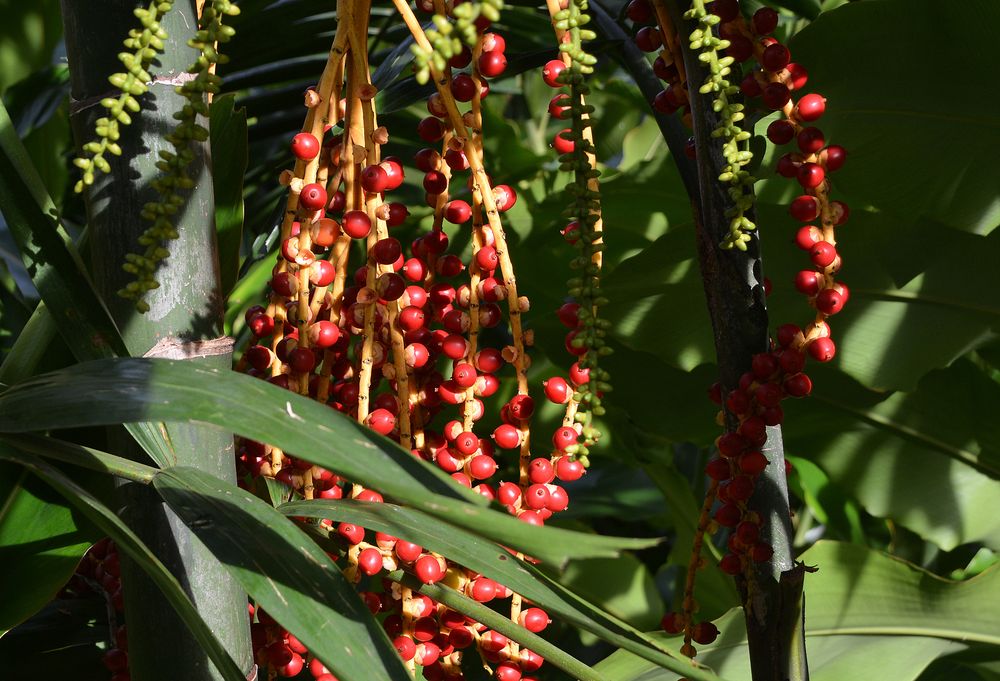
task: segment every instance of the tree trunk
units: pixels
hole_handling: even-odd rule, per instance
[[[172,116],[185,102],[168,81],[181,75],[195,60],[196,52],[186,44],[198,26],[194,0],[179,0],[161,23],[169,33],[164,52],[150,70],[155,82],[140,100],[143,109],[121,133],[122,157],[110,157],[112,174],[98,177],[87,193],[93,278],[113,315],[133,356],[154,355],[182,358],[222,370],[230,369],[232,345],[222,334],[223,309],[217,257],[211,160],[207,143],[195,146],[196,158],[190,170],[197,183],[176,219],[181,237],[167,245],[171,253],[155,275],[161,286],[146,296],[151,309],[144,315],[137,314],[132,303],[115,295],[132,277],[121,269],[127,252],[142,252],[136,238],[149,226],[139,215],[142,206],[155,196],[149,184],[156,176],[157,151],[169,147],[164,137],[176,123]],[[120,487],[123,517],[178,578],[203,617],[241,668],[255,676],[250,643],[246,595],[239,585],[149,487],[125,483]],[[105,114],[100,98],[116,95],[106,78],[124,69],[116,57],[129,30],[140,25],[132,12],[138,3],[125,0],[63,0],[62,4],[72,88],[72,122],[78,146],[92,138],[95,119]],[[131,674],[136,681],[199,681],[219,678],[217,671],[153,583],[123,557],[122,569]],[[193,466],[233,483],[235,479],[233,436],[219,430],[184,424],[171,424],[168,430],[177,465]],[[132,456],[144,456],[120,429],[115,436]]]

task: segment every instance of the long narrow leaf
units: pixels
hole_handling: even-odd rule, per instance
[[[381,492],[385,496],[556,566],[561,566],[571,557],[616,556],[621,549],[640,549],[656,544],[657,540],[596,536],[551,527],[534,528],[501,511],[484,508],[485,499],[455,484],[446,474],[353,420],[321,404],[261,380],[233,372],[221,372],[180,361],[137,359],[116,359],[91,362],[33,378],[0,394],[0,432],[15,433],[57,428],[149,421],[192,421],[216,425],[246,437],[264,441]]]
[[[410,681],[410,677],[386,634],[340,571],[323,551],[288,519],[260,499],[194,468],[175,467],[159,472],[152,483],[167,503],[264,609],[295,636],[343,681]]]
[[[245,675],[238,667],[203,620],[177,580],[142,541],[108,508],[86,490],[51,465],[27,453],[15,451],[6,442],[0,442],[0,458],[15,462],[27,468],[55,489],[117,543],[119,550],[125,553],[143,569],[160,589],[225,679],[229,681],[245,681]]]

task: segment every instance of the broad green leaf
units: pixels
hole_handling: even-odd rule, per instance
[[[187,626],[226,681],[245,681],[245,676],[222,646],[203,620],[178,581],[152,552],[116,514],[87,491],[57,469],[47,463],[22,452],[18,452],[6,443],[0,441],[0,458],[20,464],[43,480],[83,513],[103,532],[115,541],[120,551],[126,554],[144,571],[161,590],[167,600]]]
[[[245,111],[235,109],[235,94],[214,98],[210,111],[211,150],[212,156],[212,179],[215,191],[215,216],[221,278],[221,288],[224,295],[235,285],[240,265],[240,256],[244,216],[243,193],[243,179],[247,164],[247,124]]]
[[[484,574],[543,607],[552,616],[589,632],[606,641],[667,666],[684,664],[649,645],[648,639],[635,628],[577,595],[528,564],[516,559],[503,549],[482,539],[471,532],[448,524],[417,511],[392,505],[342,500],[291,501],[278,509],[286,515],[319,518],[327,518],[353,523],[411,541],[431,550],[456,559],[466,567]]]
[[[561,583],[603,609],[643,631],[656,630],[664,613],[664,606],[652,576],[644,564],[630,553],[617,558],[596,558],[570,561],[566,569],[557,576]]]
[[[1000,487],[1000,481],[979,471],[996,475],[1000,436],[994,415],[1000,400],[1000,387],[964,360],[946,369],[927,374],[914,393],[896,393],[887,397],[866,390],[834,370],[812,371],[816,386],[809,399],[786,402],[784,432],[786,452],[815,461],[838,487],[851,493],[873,516],[890,517],[946,550],[968,541],[982,541],[992,548],[1000,547],[1000,520],[994,510]]]
[[[330,669],[345,681],[388,680],[406,681],[410,678],[391,642],[351,585],[330,558],[303,532],[269,505],[251,494],[194,468],[174,467],[160,471],[152,484],[167,503],[239,582],[257,603],[293,634]]]
[[[891,670],[893,681],[913,681],[936,658],[963,650],[970,645],[1000,645],[1000,612],[986,605],[1000,600],[1000,568],[995,567],[965,582],[950,582],[882,553],[858,545],[821,541],[799,558],[806,564],[819,566],[818,572],[807,575],[805,586],[806,600],[806,632],[811,678],[820,681],[840,681],[853,678],[870,678],[873,669]],[[750,680],[742,612],[736,608],[717,622],[722,634],[713,646],[700,647],[699,658],[733,681]],[[677,677],[623,651],[615,653],[595,668],[615,681],[673,681]],[[655,638],[679,647],[679,638],[658,634]]]
[[[877,2],[852,2],[824,14],[794,37],[790,46],[794,59],[808,68],[811,79],[807,88],[828,98],[826,112],[819,124],[829,140],[848,148],[848,162],[835,178],[835,185],[857,199],[856,208],[867,203],[910,221],[928,216],[954,227],[985,233],[1000,223],[1000,202],[996,201],[994,158],[1000,139],[994,98],[983,92],[989,78],[987,65],[993,63],[993,28],[1000,20],[1000,5],[989,0],[970,0],[960,3],[942,3],[931,0],[881,0]],[[947,83],[947,95],[926,92],[927,83]],[[926,45],[935,45],[934,59],[927,59]],[[845,40],[864,49],[846,49]]]
[[[0,463],[0,636],[36,612],[55,596],[72,575],[84,553],[101,536],[61,498],[23,467],[5,461]]]
[[[866,543],[858,504],[839,487],[833,483],[822,469],[809,459],[785,455],[794,467],[794,473],[788,477],[789,489],[806,503],[808,511],[815,515],[816,519],[835,535],[826,534],[826,538],[838,538],[862,545]]]
[[[194,421],[223,427],[243,436],[269,443],[379,491],[390,499],[399,501],[557,566],[570,557],[614,556],[622,549],[645,548],[659,541],[580,534],[553,527],[533,528],[504,512],[483,508],[484,498],[455,484],[447,475],[364,426],[322,404],[247,375],[195,366],[191,362],[141,359],[116,359],[90,362],[31,379],[0,394],[0,432],[27,432],[64,427],[150,421]]]

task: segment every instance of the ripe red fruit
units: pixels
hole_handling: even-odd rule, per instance
[[[364,528],[354,524],[342,522],[337,527],[337,533],[353,545],[361,543],[364,539],[365,532]]]
[[[485,271],[491,271],[496,269],[499,265],[499,258],[495,248],[491,246],[483,246],[476,254],[476,261],[480,268]]]
[[[762,452],[756,450],[745,453],[741,456],[739,460],[740,471],[745,474],[753,476],[759,474],[766,468],[768,461]]]
[[[640,29],[635,36],[635,43],[643,52],[653,52],[659,49],[663,45],[662,36],[658,27],[647,26]]]
[[[550,622],[550,620],[545,610],[535,607],[522,610],[519,616],[519,623],[531,632],[538,633],[545,629]]]
[[[570,105],[571,101],[569,95],[561,93],[552,98],[548,106],[549,115],[556,119],[562,119],[569,118],[570,114]]]
[[[448,186],[448,177],[439,171],[433,170],[425,174],[423,181],[423,187],[428,194],[435,195],[440,194],[446,191]]]
[[[309,211],[317,211],[323,209],[327,203],[327,194],[323,186],[317,183],[312,183],[303,187],[299,195],[299,206]]]
[[[358,239],[367,237],[370,234],[372,226],[370,218],[365,212],[358,210],[353,210],[346,213],[343,218],[342,225],[343,232],[352,238]]]
[[[773,32],[778,23],[779,17],[777,12],[773,9],[769,7],[762,7],[755,12],[752,18],[752,26],[755,33],[759,35],[768,35]]]
[[[787,377],[783,384],[784,389],[787,394],[793,397],[804,397],[811,393],[812,387],[812,381],[805,373],[799,373]]]
[[[711,12],[720,18],[723,23],[732,21],[739,16],[739,4],[737,0],[716,0],[712,3]]]
[[[820,186],[825,179],[825,173],[822,167],[815,163],[807,163],[802,164],[799,168],[797,174],[797,180],[802,187],[808,189],[813,189]]]
[[[835,247],[831,244],[825,241],[818,241],[811,246],[810,251],[810,257],[814,265],[821,268],[824,268],[832,264],[837,257],[837,252]]]
[[[559,75],[565,70],[566,66],[561,60],[555,59],[546,63],[543,68],[542,75],[544,82],[551,87],[555,88],[562,87],[558,81]]]
[[[692,639],[696,642],[702,645],[707,645],[713,643],[719,635],[719,630],[712,622],[702,622],[695,625],[692,629]]]
[[[808,80],[808,73],[806,69],[797,63],[790,63],[786,66],[786,70],[788,73],[788,86],[792,91],[803,88]]]
[[[796,289],[801,293],[808,296],[814,296],[819,292],[822,279],[822,275],[814,270],[802,270],[796,276],[794,284]]]
[[[565,450],[570,446],[576,444],[579,436],[576,430],[573,427],[565,426],[557,429],[553,436],[553,444],[555,448],[561,451]]]
[[[366,419],[366,424],[376,432],[382,435],[387,435],[392,432],[395,426],[395,418],[391,412],[385,409],[375,409]]]
[[[549,484],[554,478],[554,468],[549,459],[539,457],[531,460],[529,464],[529,478],[532,483],[541,484]]]
[[[385,170],[378,165],[369,165],[361,172],[361,185],[365,192],[372,193],[381,193],[385,191],[389,184],[389,177]]]
[[[572,383],[576,386],[580,386],[589,382],[590,369],[580,367],[579,362],[575,362],[570,366],[569,376]]]
[[[292,152],[298,159],[306,161],[312,160],[319,154],[320,146],[318,141],[314,135],[304,132],[295,135],[292,142],[291,147]]]
[[[785,46],[778,43],[773,43],[765,48],[761,56],[761,64],[767,71],[776,72],[782,70],[790,61],[790,52]]]
[[[556,463],[555,472],[560,481],[569,482],[580,479],[587,471],[579,460],[574,460],[567,456],[561,456]]]
[[[441,120],[433,116],[429,116],[422,119],[417,126],[417,132],[419,137],[426,142],[436,142],[442,139],[446,131],[445,127]],[[434,155],[438,154],[435,150]]]
[[[769,140],[776,145],[781,145],[786,144],[793,139],[795,132],[794,125],[785,119],[778,119],[769,124],[766,134]]]
[[[802,222],[810,222],[816,219],[819,214],[819,201],[813,196],[807,195],[803,195],[794,199],[789,207],[789,211],[792,217]]]
[[[817,120],[821,117],[825,110],[825,98],[818,94],[806,94],[797,103],[795,111],[796,115],[800,120],[809,122]]]
[[[506,68],[507,62],[504,53],[500,50],[495,49],[491,51],[483,52],[480,56],[478,63],[479,72],[486,78],[493,78],[502,74]]]
[[[460,69],[464,68],[470,64],[472,59],[472,52],[467,46],[463,46],[461,52],[450,59],[448,64],[455,69]]]
[[[552,145],[556,152],[560,154],[565,154],[573,152],[575,148],[575,143],[566,137],[572,134],[572,130],[568,128],[560,131],[554,136]]]
[[[626,9],[626,15],[629,19],[637,24],[643,24],[651,20],[653,14],[652,9],[649,4],[648,0],[631,0]]]
[[[706,475],[715,480],[722,481],[727,480],[733,476],[729,462],[725,458],[718,457],[709,461],[705,469]]]
[[[297,347],[288,354],[288,363],[291,369],[297,373],[308,373],[312,371],[316,364],[316,358],[311,349],[302,347]]]
[[[720,525],[727,527],[735,527],[739,522],[743,513],[737,504],[729,502],[719,507],[714,516],[715,521]]]
[[[728,553],[720,560],[719,565],[720,569],[727,574],[736,576],[742,572],[742,561],[738,555],[732,553]]]
[[[791,97],[789,89],[783,83],[772,82],[763,88],[762,95],[762,100],[765,106],[771,109],[776,110],[782,109],[788,102]]]
[[[825,146],[825,139],[821,130],[815,127],[807,127],[800,130],[797,140],[800,150],[805,154],[813,154],[818,152]]]
[[[816,338],[808,345],[808,351],[811,356],[818,361],[823,362],[827,362],[832,360],[836,354],[836,347],[831,338]]]
[[[309,327],[309,334],[310,342],[319,347],[325,348],[333,346],[340,339],[340,329],[336,324],[330,321],[319,321]]]
[[[451,91],[456,100],[460,102],[467,102],[471,101],[475,94],[476,90],[476,85],[473,79],[468,74],[460,73],[453,77],[451,84]]]
[[[845,303],[845,298],[840,292],[832,288],[828,288],[818,292],[815,302],[816,308],[824,314],[831,315],[835,314],[842,310]]]
[[[494,431],[492,436],[497,445],[504,449],[513,449],[518,447],[521,443],[521,436],[519,430],[512,425],[508,424],[500,424]]]
[[[371,576],[376,574],[382,570],[382,555],[376,548],[366,548],[359,553],[358,558],[358,566],[364,574]]]
[[[821,155],[821,162],[823,162],[827,171],[832,172],[840,169],[846,161],[847,152],[842,146],[836,145],[831,145],[825,149]]]
[[[430,555],[424,555],[417,559],[414,568],[417,576],[424,584],[432,584],[440,580],[444,576],[445,571],[437,557]]]
[[[564,404],[569,401],[572,394],[572,390],[566,380],[560,377],[553,377],[543,382],[544,391],[548,400],[557,404]]]
[[[515,205],[517,198],[516,192],[508,185],[498,185],[493,188],[494,197],[498,211],[503,212],[507,211]]]

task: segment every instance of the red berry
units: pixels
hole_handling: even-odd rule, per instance
[[[467,46],[463,46],[461,52],[450,59],[448,64],[455,69],[460,69],[464,68],[470,64],[472,59],[472,52]]]
[[[493,78],[502,74],[506,68],[507,62],[503,51],[495,49],[491,51],[483,52],[480,56],[478,63],[479,72],[486,78]]]
[[[662,37],[658,27],[647,26],[640,29],[635,36],[635,43],[643,52],[653,52],[659,49],[663,44]]]
[[[789,210],[792,217],[802,222],[810,222],[816,219],[819,214],[819,205],[818,200],[813,196],[807,195],[803,195],[794,199],[790,205]]]
[[[728,553],[720,560],[719,565],[720,569],[727,574],[736,576],[742,572],[742,562],[739,556],[732,553]]]
[[[723,23],[732,21],[739,16],[739,4],[737,0],[716,0],[712,3],[711,12],[720,18]]]
[[[518,447],[521,443],[521,438],[520,431],[512,425],[508,424],[500,424],[494,431],[492,436],[497,445],[504,449],[513,449]]]
[[[803,164],[798,168],[797,179],[802,188],[813,189],[820,186],[825,179],[825,173],[821,165],[808,162]]]
[[[695,625],[692,629],[692,639],[696,642],[702,645],[707,645],[713,643],[719,635],[719,630],[712,622],[702,622]]]
[[[499,257],[494,247],[490,246],[483,246],[476,254],[476,261],[480,268],[485,271],[491,271],[496,269],[499,265]]]
[[[353,210],[346,213],[343,218],[342,225],[343,232],[352,238],[358,239],[367,237],[370,234],[372,226],[370,218],[365,212],[358,210]]]
[[[776,165],[776,170],[779,175],[788,178],[796,178],[798,174],[798,170],[801,165],[800,155],[787,153],[780,157]]]
[[[817,241],[810,249],[810,257],[814,265],[821,268],[825,268],[832,264],[837,257],[837,252],[835,247],[831,244],[825,241]]]
[[[312,371],[316,364],[316,359],[315,355],[311,349],[302,347],[297,347],[288,354],[288,363],[291,369],[297,373],[308,373]]]
[[[836,347],[831,338],[816,338],[808,345],[808,351],[811,356],[818,361],[823,362],[827,362],[832,360],[836,354]]]
[[[498,185],[493,188],[494,197],[498,211],[505,212],[515,205],[517,198],[516,192],[509,185]]]
[[[392,413],[385,409],[376,409],[366,418],[366,424],[375,431],[383,435],[387,435],[392,432],[395,426],[395,418]]]
[[[568,128],[562,130],[555,135],[553,139],[552,145],[556,152],[560,154],[565,154],[573,152],[575,148],[575,143],[567,137],[572,134],[572,130]]]
[[[807,127],[800,130],[797,140],[800,150],[805,154],[813,154],[818,152],[825,146],[825,139],[822,131],[815,127]]]
[[[762,452],[755,450],[741,455],[739,462],[739,466],[742,473],[753,476],[759,474],[766,468],[768,461]]]
[[[433,116],[429,116],[422,119],[417,126],[417,132],[419,137],[426,142],[436,142],[442,139],[446,131],[445,127],[441,120]],[[431,155],[424,154],[425,158]],[[435,157],[438,152],[434,152]],[[418,161],[418,168],[420,166]]]
[[[647,0],[631,0],[626,8],[626,16],[635,23],[642,24],[649,22],[653,15],[652,9]]]
[[[825,98],[818,94],[806,94],[799,100],[795,111],[797,116],[800,120],[809,122],[817,120],[821,117],[825,110]]]
[[[557,404],[565,404],[572,395],[572,391],[566,380],[560,377],[553,377],[543,382],[544,391],[548,400]]]
[[[811,393],[812,387],[811,379],[805,373],[800,373],[794,375],[788,376],[785,380],[783,384],[786,393],[793,397],[804,397]]]
[[[767,71],[776,72],[782,70],[790,61],[790,52],[785,46],[778,43],[773,43],[765,48],[761,56],[761,64]]]
[[[463,224],[471,218],[471,208],[468,203],[462,200],[452,200],[445,205],[444,216],[447,221],[453,224]]]
[[[361,172],[361,185],[365,192],[372,193],[381,193],[385,191],[389,184],[389,175],[380,165],[369,165]]]
[[[753,43],[748,39],[741,35],[737,34],[729,37],[730,45],[726,50],[726,55],[732,58],[737,62],[741,63],[747,61],[753,54]],[[747,96],[756,96],[761,93],[759,91],[753,95],[748,94]]]
[[[565,94],[558,94],[549,101],[548,109],[550,116],[556,119],[564,119],[570,117],[570,107],[571,101],[569,95]]]
[[[320,146],[318,141],[314,135],[302,132],[294,136],[291,146],[292,153],[300,160],[309,161],[315,158],[319,155]]]
[[[832,315],[837,313],[842,310],[845,303],[844,297],[838,290],[831,288],[827,288],[819,292],[816,297],[815,303],[817,310],[827,315]]]
[[[788,86],[793,91],[804,87],[808,79],[808,74],[806,69],[797,63],[790,63],[785,67],[789,75],[788,80]]]
[[[737,504],[731,503],[726,503],[719,507],[714,516],[715,521],[720,525],[727,527],[735,527],[739,522],[743,513]]]
[[[732,478],[732,471],[729,463],[725,458],[718,457],[709,461],[705,468],[706,475],[715,480],[723,481]]]
[[[840,169],[846,161],[847,152],[842,146],[836,145],[831,145],[822,152],[821,159],[825,166],[827,171],[832,172]]]
[[[437,557],[430,555],[424,555],[417,559],[414,568],[417,576],[424,584],[432,584],[440,580],[444,576],[445,571]]]
[[[451,84],[451,91],[456,100],[460,102],[468,102],[472,100],[476,91],[476,85],[473,79],[468,74],[460,73],[453,77]]]
[[[773,110],[778,110],[783,108],[787,104],[791,97],[788,87],[781,83],[773,82],[763,88],[762,95],[762,100],[765,106]]]
[[[382,555],[376,548],[366,548],[359,553],[358,558],[358,565],[363,573],[370,576],[376,574],[382,570]]]
[[[573,427],[565,426],[557,429],[553,436],[553,444],[555,448],[561,451],[565,451],[569,447],[576,444],[579,437],[579,435]]]
[[[792,123],[784,119],[778,119],[769,124],[766,134],[769,140],[776,145],[781,145],[786,144],[792,140],[795,134],[795,129]]]
[[[580,461],[574,460],[567,456],[563,456],[558,459],[555,468],[556,477],[565,482],[571,482],[579,479],[585,474],[586,470]]]
[[[773,32],[777,25],[779,17],[777,12],[773,9],[769,7],[762,7],[755,12],[752,18],[752,24],[754,32],[759,35],[768,35]]]
[[[830,204],[831,211],[833,218],[834,224],[839,226],[847,221],[850,214],[850,210],[848,205],[841,201],[832,201]]]
[[[299,205],[306,210],[311,211],[317,211],[325,208],[327,201],[327,194],[323,186],[317,183],[312,183],[303,187],[299,195]]]
[[[802,270],[796,276],[794,284],[796,289],[801,293],[807,296],[814,296],[819,292],[822,279],[822,275],[814,270]]]
[[[440,171],[432,170],[425,174],[423,181],[423,186],[426,192],[433,195],[441,194],[447,190],[448,186],[448,179],[446,175]]]
[[[542,74],[544,82],[551,87],[556,88],[561,87],[561,83],[557,80],[562,72],[565,70],[566,66],[561,60],[555,59],[546,63],[543,67]]]

